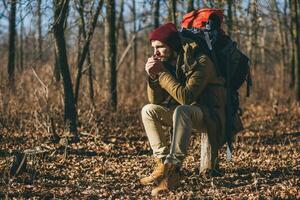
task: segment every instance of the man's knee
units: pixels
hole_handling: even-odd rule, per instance
[[[189,117],[190,113],[191,106],[187,105],[179,105],[179,107],[178,105],[174,111],[174,115],[172,116],[184,115],[182,114],[187,115],[188,115]]]
[[[148,104],[144,106],[141,111],[142,117],[142,118],[149,117],[153,118],[153,117],[157,115],[158,105],[154,104]]]
[[[203,120],[203,113],[200,107],[196,106],[186,105],[179,105],[175,110],[173,116],[173,121],[177,121],[175,120],[179,118],[183,119],[187,122],[191,122],[192,124],[193,129],[201,131],[206,130],[205,127]]]

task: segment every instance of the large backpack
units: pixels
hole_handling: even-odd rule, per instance
[[[227,104],[226,107],[226,122],[227,150],[227,158],[230,159],[232,150],[232,141],[235,134],[243,129],[240,118],[241,110],[239,106],[239,101],[238,90],[246,80],[247,84],[247,96],[249,96],[249,91],[252,84],[250,73],[249,58],[238,49],[236,42],[232,41],[230,37],[226,35],[220,28],[224,15],[220,9],[212,8],[206,8],[193,11],[183,16],[183,19],[181,23],[182,28],[180,32],[182,37],[190,38],[200,46],[202,52],[209,56],[215,65],[218,75],[224,77],[226,81]]]

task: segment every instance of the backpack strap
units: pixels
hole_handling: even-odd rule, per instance
[[[246,79],[247,83],[247,88],[246,97],[249,97],[250,95],[250,87],[252,87],[252,79],[251,75],[250,66],[248,70],[247,81]]]
[[[232,97],[231,82],[231,81],[227,78],[230,77],[231,72],[230,67],[230,60],[228,57],[226,60],[226,63],[224,63],[226,68],[226,126],[225,124],[226,129],[225,129],[227,145],[227,161],[230,161],[232,156],[233,147],[232,142],[233,144],[232,131],[232,125],[233,119],[232,112],[233,114],[232,101]],[[227,57],[229,56],[228,54]]]
[[[193,43],[187,44],[186,43],[183,47],[184,49],[184,56],[183,54],[184,62],[185,64],[188,69],[193,69],[197,64],[196,54],[196,50],[198,47],[196,43],[194,41]]]

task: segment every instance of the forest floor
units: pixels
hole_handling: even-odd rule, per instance
[[[154,164],[149,146],[140,119],[140,111],[138,110],[123,111],[118,114],[110,114],[101,112],[95,113],[91,117],[97,125],[92,127],[82,125],[80,129],[81,141],[76,144],[64,145],[51,143],[49,139],[49,131],[40,131],[26,127],[20,128],[20,123],[13,119],[5,119],[0,117],[0,132],[2,136],[0,144],[0,198],[17,199],[24,198],[43,199],[151,199],[151,186],[141,186],[138,181],[140,177],[149,174]],[[287,106],[275,107],[263,105],[248,105],[244,112],[243,118],[245,130],[237,135],[232,161],[226,162],[225,147],[220,152],[220,167],[223,175],[215,177],[207,177],[199,176],[200,148],[199,135],[193,135],[188,155],[183,164],[180,186],[175,190],[161,195],[157,199],[300,199],[300,108],[296,106]],[[15,153],[29,149],[36,149],[26,156],[27,166],[25,171],[17,176],[10,176],[9,171]],[[11,121],[16,124],[19,128],[9,127]],[[86,123],[91,123],[88,119],[82,120]],[[44,150],[44,153],[33,154]]]

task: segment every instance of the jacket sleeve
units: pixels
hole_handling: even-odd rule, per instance
[[[164,72],[160,74],[159,78],[159,82],[162,88],[166,90],[173,98],[181,104],[189,105],[196,101],[196,100],[206,87],[212,78],[214,77],[215,73],[212,61],[206,56],[202,55],[199,59],[198,63],[192,68],[194,69],[189,69],[187,73],[187,78],[185,84],[182,84],[177,80],[168,72]]]
[[[148,99],[150,103],[155,104],[159,104],[163,102],[166,98],[167,97],[167,93],[160,85],[158,80],[151,80],[149,77],[147,88]]]

